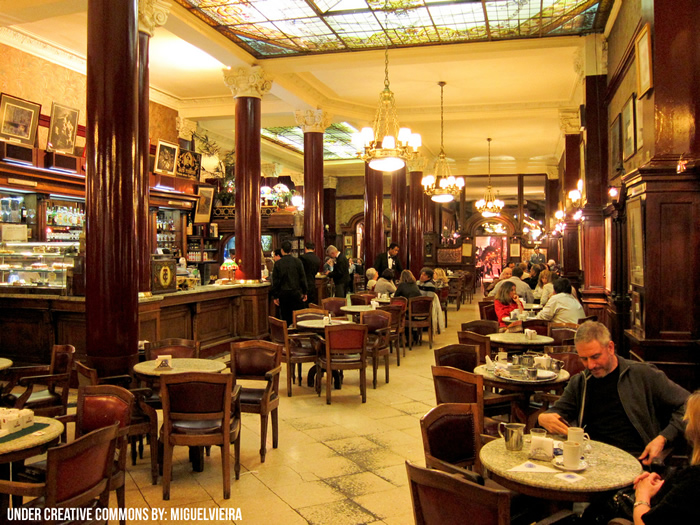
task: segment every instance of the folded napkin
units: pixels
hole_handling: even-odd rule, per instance
[[[567,472],[569,473],[560,473],[555,475],[555,477],[564,481],[566,481],[570,483],[574,483],[579,481],[585,479],[584,477],[572,472]]]
[[[559,472],[558,470],[545,466],[534,463],[530,461],[527,461],[519,465],[510,469],[509,468],[509,472],[529,472],[546,473]]]

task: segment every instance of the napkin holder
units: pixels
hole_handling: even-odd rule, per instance
[[[531,340],[535,339],[535,338],[537,334],[536,330],[530,329],[525,329],[524,332],[526,339]]]
[[[532,436],[531,440],[530,457],[532,459],[547,461],[551,461],[554,455],[554,442],[552,438]]]
[[[160,370],[173,370],[172,363],[172,355],[160,355],[156,357],[155,369]]]

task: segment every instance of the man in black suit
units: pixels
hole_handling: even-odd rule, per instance
[[[299,258],[303,264],[307,283],[307,303],[313,303],[318,304],[317,292],[315,280],[316,273],[319,271],[321,265],[321,261],[314,251],[315,249],[315,243],[311,242],[305,242],[305,253],[299,256]]]
[[[293,322],[293,311],[304,308],[304,303],[306,300],[307,286],[306,277],[302,263],[296,258],[290,255],[292,249],[290,241],[285,241],[281,247],[282,257],[274,264],[271,294],[273,298],[274,304],[280,306],[280,315],[282,319],[286,321],[288,326],[291,326]]]
[[[330,245],[326,250],[326,254],[332,258],[333,264],[333,269],[326,274],[331,278],[332,278],[335,284],[335,297],[346,297],[346,295],[350,278],[349,269],[349,263],[347,259],[334,245]]]
[[[397,280],[402,272],[402,267],[397,256],[399,251],[399,245],[392,242],[389,246],[388,251],[378,255],[374,263],[374,267],[380,276],[382,276],[385,269],[390,269],[394,271],[394,279]]]

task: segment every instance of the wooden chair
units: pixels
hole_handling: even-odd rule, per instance
[[[364,325],[346,324],[348,325],[330,326],[325,326],[325,339],[321,339],[325,345],[325,354],[320,354],[317,361],[318,371],[316,375],[316,390],[319,396],[321,391],[321,370],[326,372],[326,403],[331,405],[332,374],[333,370],[359,370],[360,378],[360,390],[362,403],[366,403],[366,364],[367,354],[366,350],[368,327]]]
[[[144,401],[153,395],[149,388],[128,389],[135,398],[127,435],[131,443],[131,455],[132,465],[136,464],[138,444],[138,456],[143,460],[143,435],[147,435],[150,449],[151,461],[152,484],[156,485],[158,477],[158,418],[156,410]],[[106,384],[128,387],[132,381],[132,376],[116,376],[99,378],[96,369],[87,366],[76,360],[75,367],[79,387]]]
[[[391,313],[383,311],[377,309],[360,313],[360,324],[368,326],[368,333],[367,352],[372,361],[373,375],[373,388],[377,389],[377,375],[379,358],[384,357],[385,373],[385,382],[389,384],[389,337],[391,330],[391,323],[392,317]]]
[[[460,278],[450,278],[448,281],[448,299],[455,303],[458,312],[461,307],[463,296],[463,280]]]
[[[480,314],[482,320],[490,320],[498,322],[499,321],[495,310],[495,306],[493,302],[483,301],[479,303]]]
[[[405,310],[402,306],[396,305],[382,305],[376,309],[391,313],[391,324],[390,322],[391,331],[389,335],[389,342],[390,352],[396,352],[397,366],[400,366],[401,352],[402,346],[405,357],[404,326]]]
[[[408,299],[404,297],[392,297],[390,300],[390,305],[397,305],[402,306],[404,307],[404,311],[407,311],[408,307]]]
[[[203,373],[166,374],[160,377],[163,396],[163,422],[161,437],[164,449],[163,456],[163,500],[169,500],[172,471],[173,450],[175,446],[199,447],[217,445],[221,448],[224,499],[230,499],[230,444],[233,443],[235,456],[234,469],[235,478],[239,480],[240,470],[240,434],[241,426],[240,387],[232,388],[234,378],[233,374]]]
[[[271,416],[272,424],[273,448],[278,448],[278,419],[280,366],[283,349],[283,345],[261,340],[253,340],[237,343],[231,343],[231,359],[229,364],[233,375],[234,383],[239,379],[265,382],[264,388],[254,388],[242,387],[240,396],[241,412],[260,414],[261,424],[261,443],[260,454],[261,462],[265,463],[268,417]]]
[[[563,323],[550,323],[549,326],[551,332],[551,329],[563,328],[567,328],[575,331],[578,329],[580,325],[575,323],[565,323],[561,322]],[[548,334],[545,335],[549,335],[549,332]]]
[[[317,351],[311,342],[313,334],[295,334],[289,335],[286,322],[282,320],[269,316],[270,337],[271,341],[283,345],[283,358],[287,366],[287,393],[288,397],[292,397],[292,386],[295,375],[295,365],[297,365],[297,374],[300,387],[302,384],[302,363],[315,363],[317,356]]]
[[[473,321],[462,323],[461,328],[462,331],[468,331],[482,335],[486,335],[498,332],[499,327],[499,323],[497,321],[487,320],[473,320]]]
[[[433,335],[432,312],[433,297],[421,296],[408,299],[407,323],[409,335],[409,350],[412,350],[413,336],[413,329],[418,329],[419,335],[419,340],[422,339],[422,328],[428,328],[429,338],[429,348],[432,349]]]
[[[451,344],[434,350],[436,365],[440,367],[452,367],[469,372],[473,372],[474,368],[480,364],[479,346],[471,344]]]
[[[321,308],[307,308],[293,311],[293,327],[288,329],[296,329],[297,321],[316,319],[321,319],[327,316],[330,313],[326,310]]]
[[[548,335],[549,327],[550,322],[542,319],[529,319],[522,322],[523,331],[526,329],[535,330],[538,335],[542,335],[544,336]]]
[[[351,305],[369,305],[373,297],[372,295],[355,293],[350,295],[350,299]]]
[[[332,316],[337,317],[344,317],[347,315],[341,311],[340,308],[346,306],[347,302],[345,297],[330,297],[322,300],[322,308],[328,311]]]
[[[66,411],[70,384],[70,379],[73,368],[75,349],[72,345],[54,345],[52,349],[52,356],[50,365],[18,367],[13,367],[6,371],[8,381],[2,391],[0,401],[4,406],[19,409],[25,408],[33,410],[36,415],[50,417],[64,415]],[[26,389],[19,395],[12,393],[13,389],[18,386]],[[37,390],[33,389],[37,385],[46,385],[47,389]]]
[[[57,417],[66,427],[69,423],[75,423],[75,437],[78,438],[95,430],[111,426],[117,423],[119,427],[119,435],[116,446],[117,453],[111,474],[110,485],[110,491],[116,491],[118,505],[120,509],[125,509],[125,480],[127,437],[135,402],[134,396],[127,390],[118,386],[108,385],[80,386],[78,393],[76,413]],[[41,460],[26,467],[17,475],[17,479],[34,483],[46,482],[47,463]],[[120,524],[125,525],[127,520],[121,519]]]
[[[444,314],[445,320],[445,329],[447,326],[447,314],[448,302],[449,286],[443,286],[442,288],[438,289],[437,294],[440,304]]]
[[[561,328],[551,328],[549,335],[551,337],[554,339],[553,345],[568,345],[573,344],[574,339],[576,334],[576,329],[563,327]]]
[[[67,444],[48,449],[46,463],[46,481],[42,483],[30,483],[4,480],[0,480],[0,493],[10,494],[14,496],[36,498],[28,502],[25,507],[39,510],[44,518],[43,509],[56,508],[89,508],[93,514],[97,508],[108,508],[110,482],[114,461],[115,449],[119,435],[119,423],[93,431]],[[50,514],[47,519],[41,521],[42,524],[59,524],[58,520],[51,519]],[[78,519],[70,523],[96,523],[95,521]]]
[[[479,348],[479,364],[482,364],[486,362],[485,358],[487,356],[491,357],[491,342],[489,336],[482,335],[469,331],[460,331],[458,334],[458,339],[460,344],[471,345],[477,345]]]
[[[596,315],[591,315],[586,317],[578,319],[578,323],[579,325],[582,324],[587,321],[598,321],[598,316]]]
[[[575,346],[569,345],[561,345],[557,346],[545,346],[543,351],[554,359],[560,360],[564,363],[563,368],[572,376],[584,370],[585,368],[577,353],[576,354]]]
[[[465,273],[464,281],[463,302],[467,301],[471,304],[473,297],[475,289],[475,278],[474,274],[470,272]]]
[[[144,347],[145,356],[146,360],[155,360],[160,355],[170,355],[174,358],[198,358],[200,353],[201,343],[193,340],[177,338],[170,338],[152,342],[147,342]]]

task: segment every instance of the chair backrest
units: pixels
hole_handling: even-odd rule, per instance
[[[571,345],[560,345],[558,346],[545,346],[544,351],[554,359],[560,360],[564,363],[563,368],[572,376],[584,370],[585,368],[576,351],[575,346]]]
[[[415,317],[424,318],[426,317],[430,319],[432,311],[433,299],[432,297],[424,296],[413,297],[408,300],[408,310],[409,316],[413,318]]]
[[[307,308],[293,311],[293,323],[295,327],[298,321],[320,319],[328,315],[329,312],[327,310],[320,308]]]
[[[390,327],[391,325],[392,317],[391,313],[377,309],[363,312],[360,313],[360,324],[367,325],[369,333],[376,333],[377,330]]]
[[[75,348],[71,345],[53,345],[52,350],[52,355],[49,373],[52,374],[70,374],[73,368],[73,365],[75,353]]]
[[[578,319],[578,323],[579,325],[582,324],[587,321],[598,321],[598,316],[596,315],[589,315],[589,316],[582,318]]]
[[[326,355],[330,360],[331,354],[354,354],[359,353],[366,356],[366,350],[368,327],[362,324],[348,324],[344,325],[326,326],[325,331]]]
[[[458,334],[458,339],[460,344],[471,345],[477,345],[479,348],[479,363],[486,363],[485,356],[491,356],[491,345],[489,337],[469,331],[460,331]]]
[[[322,300],[322,305],[323,309],[327,310],[330,314],[337,317],[346,315],[339,309],[342,307],[347,305],[346,297],[330,297]]]
[[[507,525],[511,523],[510,514],[510,496],[507,490],[494,489],[477,484],[465,478],[465,474],[459,475],[450,474],[436,470],[415,466],[407,461],[406,465],[416,525],[442,525],[450,523],[473,523],[481,525]]]
[[[437,292],[438,297],[442,305],[443,304],[447,304],[448,299],[449,295],[449,290],[450,292],[449,286],[444,286],[440,288],[439,288]]]
[[[280,366],[283,346],[279,344],[261,340],[251,340],[243,342],[232,343],[230,348],[231,354],[231,359],[230,364],[235,383],[236,379],[266,380],[264,374]],[[276,393],[277,387],[275,384],[274,390]],[[275,382],[278,382],[278,375]]]
[[[99,429],[78,438],[68,444],[51,448],[47,451],[47,465],[45,499],[45,507],[78,507],[87,506],[90,502],[99,499],[105,506],[108,502],[109,482],[112,472],[116,443],[119,432],[118,423],[108,427]]]
[[[488,303],[483,306],[483,312],[482,319],[490,320],[498,322],[498,319],[494,303]]]
[[[351,294],[350,299],[351,305],[369,305],[372,299],[372,295],[360,294]]]
[[[78,392],[76,416],[76,436],[84,435],[95,430],[119,423],[119,429],[125,429],[130,425],[135,399],[134,395],[122,387],[110,385],[93,385],[91,386],[81,386]]]
[[[392,328],[392,332],[397,333],[401,328],[405,310],[401,305],[389,305],[383,305],[378,307],[377,310],[387,312],[391,314],[391,320],[390,324]]]
[[[200,350],[200,342],[187,339],[173,338],[169,338],[153,342],[149,342],[145,344],[144,348],[146,360],[154,360],[160,355],[170,355],[174,358],[198,358]]]
[[[487,335],[493,333],[497,333],[499,329],[499,325],[497,321],[489,320],[480,320],[475,320],[461,324],[461,331],[468,331],[479,334],[483,335]]]
[[[87,366],[79,361],[74,362],[79,387],[93,385],[97,385],[99,380],[97,370],[93,368]]]
[[[441,468],[439,462],[443,462],[463,468],[471,466],[481,475],[481,465],[479,457],[481,446],[481,438],[483,414],[477,403],[443,403],[432,409],[420,419],[420,424],[426,462],[426,467]]]
[[[275,343],[282,344],[286,349],[288,346],[288,330],[286,321],[281,320],[276,318],[270,315],[268,318],[270,334],[270,340]]]
[[[549,327],[549,321],[541,319],[531,319],[529,320],[524,320],[522,323],[523,330],[528,329],[535,330],[538,335],[542,335],[544,336],[548,335]]]
[[[461,294],[463,287],[463,279],[459,278],[453,278],[448,280],[449,295],[455,297]]]
[[[436,404],[451,403],[477,403],[481,408],[481,413],[483,413],[483,398],[484,394],[483,377],[469,372],[448,366],[432,366],[432,372],[434,385],[436,396]]]
[[[396,305],[403,306],[405,312],[407,310],[408,306],[408,299],[405,297],[398,296],[400,297],[392,297],[390,300],[390,305]]]
[[[480,357],[479,346],[472,344],[452,344],[434,350],[436,365],[440,367],[452,367],[469,372],[473,372],[474,368],[480,364],[479,359]]]
[[[576,333],[576,329],[568,328],[552,328],[549,335],[554,339],[553,345],[563,345],[567,344],[567,341],[572,341],[575,337]]]

